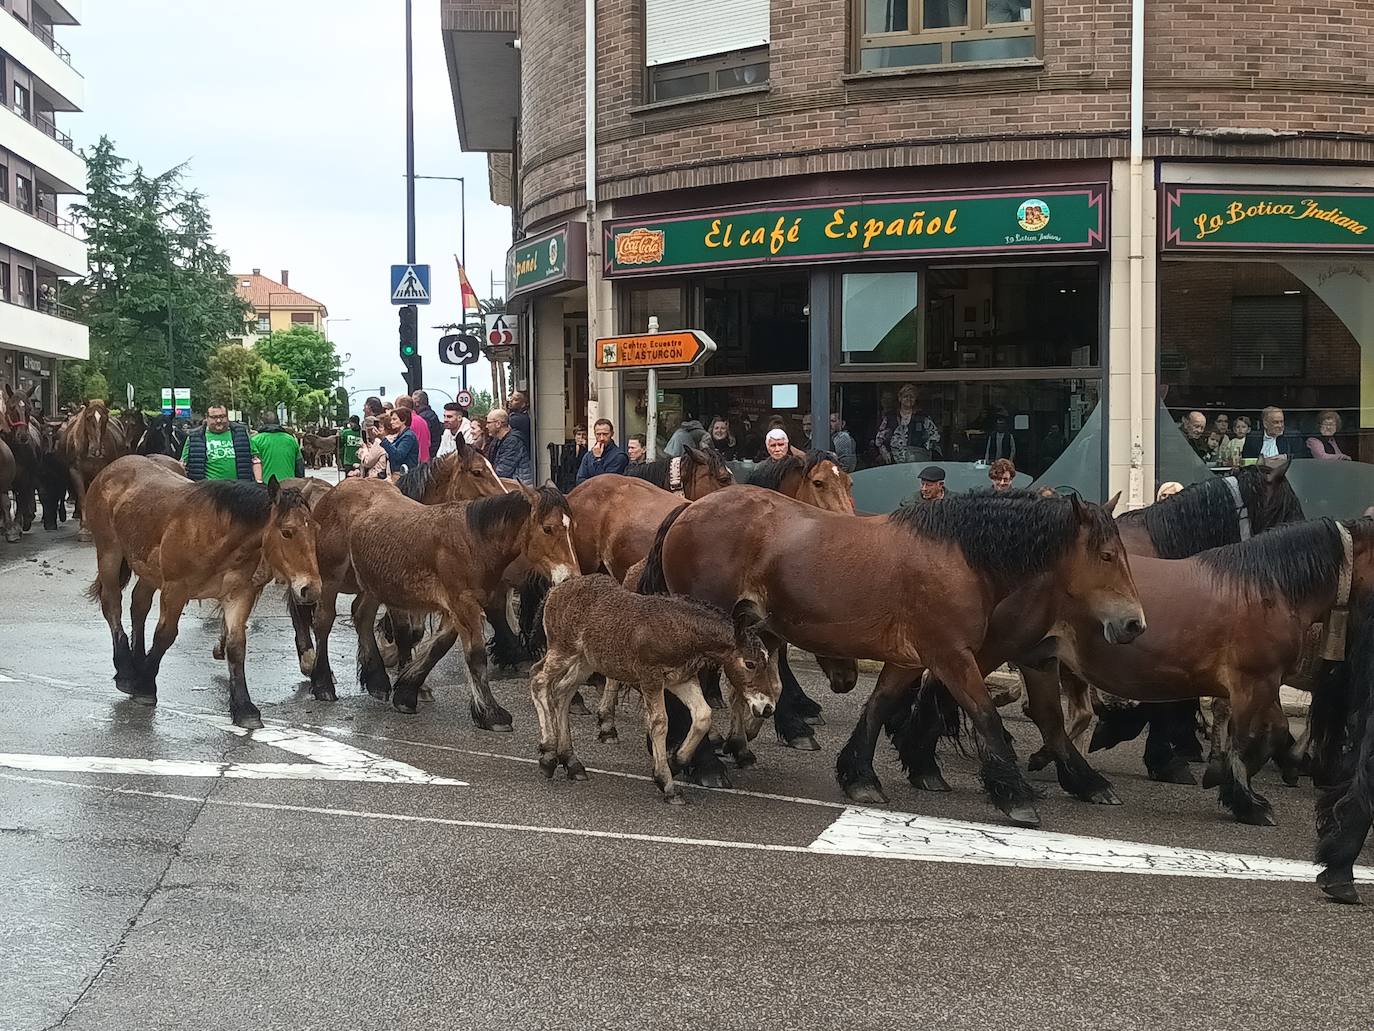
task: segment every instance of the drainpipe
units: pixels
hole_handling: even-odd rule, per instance
[[[584,0],[584,85],[585,103],[584,126],[584,172],[586,207],[587,275],[587,303],[589,355],[594,351],[596,339],[600,336],[600,319],[601,267],[599,261],[599,232],[597,218],[596,82],[596,23],[595,0]],[[598,416],[606,414],[601,412],[595,360],[588,362],[589,409],[594,403]],[[589,411],[584,414],[590,426],[591,415]]]
[[[1147,503],[1144,485],[1145,470],[1144,413],[1147,400],[1144,396],[1143,339],[1144,186],[1143,129],[1144,0],[1132,0],[1131,19],[1130,143],[1130,181],[1129,188],[1130,222],[1128,265],[1129,273],[1130,424],[1131,440],[1127,509],[1135,509]]]

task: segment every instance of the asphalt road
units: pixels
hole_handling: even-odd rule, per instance
[[[830,696],[813,672],[802,680],[827,709],[819,753],[798,753],[760,738],[758,767],[736,774],[736,792],[692,790],[684,808],[659,801],[628,703],[619,744],[598,745],[589,717],[575,727],[590,782],[545,781],[534,764],[534,722],[523,679],[496,685],[517,723],[511,735],[476,732],[467,716],[465,676],[451,660],[435,670],[437,701],[408,718],[342,684],[346,697],[323,705],[303,692],[285,614],[270,588],[252,622],[247,676],[269,727],[250,736],[226,730],[227,685],[207,621],[192,607],[163,669],[158,709],[136,707],[113,690],[105,624],[84,596],[94,557],[69,528],[0,550],[0,909],[0,1029],[154,1029],[703,1028],[1369,1028],[1374,912],[1324,902],[1303,865],[1312,847],[1312,788],[1285,789],[1271,769],[1259,777],[1281,823],[1266,829],[1234,825],[1205,791],[1148,782],[1136,746],[1093,757],[1125,801],[1119,809],[1076,803],[1044,779],[1043,831],[1012,831],[978,793],[972,760],[944,752],[951,795],[916,794],[884,745],[878,766],[893,803],[885,809],[848,808],[830,772],[872,678],[849,697]],[[351,671],[351,631],[334,634],[336,670]],[[1034,728],[1008,711],[1022,756],[1034,748]]]

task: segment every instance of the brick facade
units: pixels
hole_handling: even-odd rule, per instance
[[[1129,0],[1065,3],[1043,0],[1040,67],[851,75],[847,0],[772,0],[770,89],[670,106],[644,106],[643,0],[601,0],[598,4],[598,132],[600,193],[606,199],[801,174],[957,164],[1124,157],[1129,115]],[[1367,119],[1374,93],[1367,57],[1374,48],[1374,6],[1312,0],[1303,5],[1265,0],[1237,9],[1195,0],[1151,0],[1147,7],[1146,131],[1149,156],[1350,162],[1374,160],[1374,134]],[[520,6],[522,81],[517,221],[527,228],[582,206],[583,4],[577,0],[525,0]],[[1215,134],[1217,130],[1264,130],[1272,136],[1249,138]]]

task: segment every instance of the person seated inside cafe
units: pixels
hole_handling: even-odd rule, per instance
[[[988,469],[988,475],[994,492],[1002,492],[1011,489],[1017,471],[1012,461],[1006,458],[999,458],[992,462]]]
[[[1334,436],[1341,430],[1341,419],[1338,413],[1332,410],[1324,410],[1318,414],[1318,433],[1308,437],[1306,443],[1309,452],[1314,459],[1326,461],[1352,461],[1351,456],[1343,454]]]
[[[1250,418],[1244,415],[1238,415],[1232,420],[1228,421],[1230,436],[1222,440],[1217,452],[1217,465],[1234,468],[1239,466],[1241,453],[1249,436],[1252,424]],[[1221,417],[1217,419],[1219,426]]]
[[[1298,435],[1286,431],[1284,411],[1276,406],[1268,406],[1261,412],[1261,430],[1247,438],[1241,454],[1242,461],[1283,456],[1291,458],[1305,457],[1310,454]]]

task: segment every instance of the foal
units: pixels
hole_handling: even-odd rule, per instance
[[[767,652],[755,629],[764,621],[754,602],[739,600],[730,619],[715,608],[684,598],[631,593],[610,577],[598,574],[570,580],[553,588],[544,604],[544,625],[549,648],[531,678],[531,696],[540,722],[540,765],[547,777],[563,764],[570,779],[586,779],[585,767],[573,754],[569,709],[572,693],[590,674],[601,673],[609,682],[636,683],[644,699],[645,719],[652,746],[654,780],[669,802],[686,801],[673,779],[667,752],[666,690],[681,700],[691,710],[691,730],[673,757],[678,765],[688,761],[709,730],[711,711],[701,692],[696,675],[706,664],[721,666],[731,687],[732,739],[743,741],[746,722],[770,716],[780,693],[780,684],[771,676]]]

